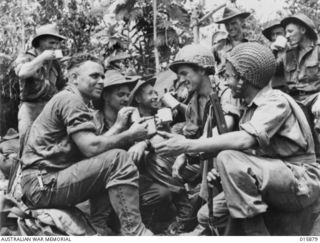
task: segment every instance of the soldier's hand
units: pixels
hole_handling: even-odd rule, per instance
[[[178,156],[175,161],[172,167],[172,174],[173,178],[177,178],[181,180],[182,180],[182,178],[180,174],[180,170],[185,166],[186,162],[187,162],[184,154],[179,156]]]
[[[216,169],[213,168],[209,173],[208,171],[207,178],[208,184],[212,186],[216,186],[219,182],[220,184],[220,176],[218,172],[217,173]]]
[[[149,137],[148,130],[148,124],[142,121],[140,122],[136,122],[132,124],[129,130],[130,136],[131,134],[131,139],[134,141],[139,141],[147,139]]]
[[[275,51],[279,51],[279,52],[284,50],[284,48],[278,45],[274,42],[270,45],[271,50]]]
[[[128,151],[128,152],[134,163],[138,163],[142,158],[147,147],[147,146],[146,142],[142,141],[138,143],[137,143],[131,147]]]
[[[127,128],[129,120],[130,117],[133,112],[136,108],[132,107],[122,107],[124,108],[120,109],[117,115],[117,120],[116,118],[115,126],[117,126],[121,131]]]
[[[56,59],[55,51],[53,50],[46,50],[42,52],[39,56],[39,59],[40,57],[43,61],[48,60],[52,60]]]
[[[155,145],[155,151],[161,155],[166,156],[174,156],[179,155],[183,153],[187,150],[188,141],[184,136],[176,134],[173,134],[161,131],[158,131],[157,134],[161,136],[168,140],[166,140]]]

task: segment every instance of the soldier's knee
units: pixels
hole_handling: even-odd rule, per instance
[[[219,172],[221,172],[226,171],[230,173],[233,172],[237,172],[239,168],[238,167],[236,164],[237,157],[238,159],[239,157],[239,151],[231,150],[225,150],[221,152],[220,152],[217,157],[217,167]]]
[[[108,151],[100,155],[104,164],[104,167],[109,168],[111,167],[111,171],[113,171],[119,174],[121,171],[122,175],[123,173],[128,174],[133,174],[138,177],[138,170],[136,166],[130,157],[127,151],[120,149],[114,149],[109,151]]]

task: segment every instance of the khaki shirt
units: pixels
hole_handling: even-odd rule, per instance
[[[278,90],[274,90],[267,86],[259,92],[250,104],[245,109],[240,121],[240,130],[243,130],[255,137],[258,142],[258,147],[251,151],[255,155],[280,159],[288,162],[297,163],[315,163],[316,161],[314,147],[314,143],[310,127],[303,112],[297,103],[289,96]]]
[[[65,86],[65,81],[63,77],[59,63],[55,60],[44,62],[43,66],[31,77],[24,79],[19,79],[20,93],[20,100],[30,102],[47,101],[51,99],[54,94]],[[35,50],[31,50],[21,55],[16,59],[14,64],[15,70],[17,76],[20,71],[23,64],[30,62],[37,57]]]
[[[294,48],[286,51],[285,55],[283,57],[279,62],[279,66],[283,65],[283,70],[286,82],[287,82],[290,94],[296,99],[307,94],[312,94],[320,91],[320,42],[318,43],[313,43],[305,50],[299,58],[299,53],[298,48]]]
[[[32,125],[28,139],[23,152],[22,159],[23,168],[30,167],[34,167],[42,169],[63,169],[85,158],[84,157],[72,139],[72,134],[82,131],[88,131],[96,133],[96,128],[94,123],[92,111],[83,99],[77,88],[70,85],[64,90],[55,95],[46,105],[41,113]]]
[[[193,138],[198,138],[203,135],[204,130],[207,120],[209,112],[210,106],[210,100],[209,96],[199,95],[196,91],[192,96],[191,100],[188,104],[187,109],[185,115],[186,120],[186,124],[183,129],[183,133],[186,137]],[[234,118],[239,118],[241,114],[241,108],[239,100],[233,98],[230,88],[226,87],[220,81],[214,90],[218,93],[220,100],[221,107],[224,115],[230,115],[236,117]],[[210,87],[212,90],[213,92],[213,87]]]

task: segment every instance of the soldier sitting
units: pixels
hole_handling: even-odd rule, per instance
[[[282,71],[282,73],[288,86],[288,92],[302,107],[306,115],[309,122],[313,127],[315,121],[320,118],[320,99],[318,98],[320,89],[320,47],[318,39],[318,35],[313,21],[310,18],[303,14],[299,14],[285,18],[280,22],[285,29],[289,47],[282,56],[279,56],[278,61],[278,72]],[[320,135],[312,128],[316,150],[317,160],[320,160]]]
[[[314,204],[320,195],[319,183],[320,179],[320,169],[316,159],[312,134],[306,118],[303,112],[296,102],[289,96],[278,90],[272,90],[268,84],[275,71],[276,61],[270,49],[257,43],[243,43],[234,48],[227,59],[225,77],[234,96],[243,99],[245,109],[240,121],[240,131],[231,132],[210,138],[204,138],[192,140],[179,135],[174,135],[163,132],[157,132],[169,139],[156,145],[156,152],[163,155],[174,155],[187,152],[208,152],[217,154],[217,166],[208,176],[210,181],[217,181],[220,176],[224,195],[220,195],[219,200],[225,199],[225,211],[230,215],[233,222],[238,222],[246,235],[269,235],[262,215],[271,207],[284,211],[298,211]],[[213,206],[217,206],[214,201]]]
[[[130,92],[134,87],[137,80],[141,77],[123,76],[118,70],[110,70],[105,73],[106,78],[104,84],[101,100],[100,110],[95,113],[95,122],[98,129],[98,134],[103,134],[107,132],[114,135],[120,134],[129,128],[133,111],[137,109],[128,106]],[[128,151],[129,158],[137,165],[140,173],[139,180],[140,208],[143,221],[148,227],[155,225],[152,224],[161,208],[167,208],[170,202],[170,194],[166,187],[153,180],[141,172],[141,167],[140,160],[143,154],[146,144],[145,140],[141,141],[133,136],[133,137],[127,140],[124,139],[121,144],[119,144],[117,148],[121,148]],[[139,120],[131,126],[141,126],[145,129],[146,124],[138,124]]]
[[[104,74],[103,66],[97,58],[86,54],[73,56],[68,65],[68,75],[69,83],[67,88],[54,96],[46,105],[32,126],[22,157],[22,174],[21,181],[24,202],[30,209],[45,208],[61,208],[73,206],[88,199],[92,202],[103,202],[107,205],[111,204],[120,221],[122,234],[127,235],[149,235],[153,234],[142,223],[139,207],[139,188],[138,184],[139,176],[137,168],[126,151],[118,149],[123,143],[123,141],[140,140],[147,138],[147,130],[142,126],[136,126],[117,134],[105,133],[97,136],[97,130],[94,122],[92,110],[89,108],[91,100],[99,99],[103,90]],[[109,131],[119,128],[119,124],[127,123],[126,116],[121,116],[116,124]]]
[[[196,223],[195,213],[196,213],[190,200],[189,200],[187,192],[184,186],[183,180],[172,176],[172,166],[176,158],[177,157],[164,157],[156,154],[153,149],[153,145],[164,139],[160,135],[155,135],[146,142],[148,143],[143,142],[137,143],[129,149],[129,152],[137,162],[142,160],[145,162],[142,166],[141,173],[146,175],[169,190],[171,194],[172,202],[176,209],[177,215],[175,220],[171,223],[166,231],[166,234],[173,235],[184,232],[187,232],[193,229]],[[156,78],[152,78],[145,81],[143,80],[139,81],[131,94],[129,102],[130,105],[136,107],[140,117],[146,117],[155,116],[159,108],[160,104],[157,92],[154,88]],[[163,130],[170,131],[169,124],[161,124],[161,122],[157,124],[157,130]],[[144,152],[147,152],[148,152],[144,160],[143,159]],[[156,117],[156,121],[160,118]]]

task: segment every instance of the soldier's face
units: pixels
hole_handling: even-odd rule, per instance
[[[103,98],[105,106],[110,107],[113,111],[117,112],[122,108],[128,106],[128,104],[130,93],[130,89],[128,85],[118,85],[120,86],[112,87],[110,88],[112,89],[107,90],[108,88],[103,92]]]
[[[54,50],[58,48],[59,48],[60,44],[60,39],[56,38],[52,36],[48,36],[39,40],[39,45],[37,49],[39,49],[42,53],[45,50]]]
[[[280,36],[285,36],[285,31],[283,27],[279,26],[280,27],[277,27],[271,30],[270,37],[270,38],[272,42],[276,41],[277,37]]]
[[[237,37],[242,34],[242,32],[243,20],[241,18],[237,17],[235,18],[233,18],[226,22],[225,21],[225,26],[227,31],[232,38]]]
[[[225,70],[224,77],[227,82],[226,81],[227,86],[231,89],[232,95],[235,98],[244,98],[244,89],[245,89],[243,80],[239,77],[236,71],[233,67],[228,61],[226,64]]]
[[[77,68],[74,79],[74,84],[77,85],[78,89],[83,96],[88,99],[99,99],[101,96],[103,88],[103,81],[105,77],[104,72],[104,70],[101,64],[91,61],[87,61],[82,64]]]
[[[303,40],[305,36],[306,32],[306,28],[303,27],[296,24],[291,23],[286,26],[286,38],[288,39],[290,46],[294,47],[299,45]]]
[[[203,74],[198,70],[195,69],[195,68],[185,65],[183,65],[179,67],[177,73],[181,82],[186,82],[186,86],[189,92],[197,90],[199,88],[203,78]]]
[[[155,110],[159,108],[159,103],[158,94],[157,92],[152,85],[144,85],[146,86],[142,87],[139,93],[136,98],[137,103],[145,107],[150,109]]]

